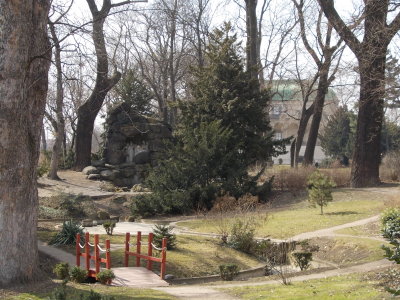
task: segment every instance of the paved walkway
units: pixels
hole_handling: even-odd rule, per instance
[[[147,287],[145,288],[156,287],[170,286],[167,282],[163,280],[156,274],[142,267],[124,267],[120,268],[111,268],[116,276],[116,277],[113,281],[112,286],[123,286],[140,288]]]

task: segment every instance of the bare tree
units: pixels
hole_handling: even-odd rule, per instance
[[[0,30],[1,34],[0,45],[0,190],[1,197],[0,208],[0,286],[34,279],[37,274],[38,261],[37,240],[36,234],[38,201],[36,177],[36,170],[39,154],[40,136],[48,83],[47,77],[50,64],[51,53],[46,29],[50,1],[23,0],[19,1],[0,1]]]
[[[361,83],[360,88],[360,96],[358,106],[358,110],[357,130],[352,164],[351,179],[351,187],[363,187],[379,184],[380,143],[384,112],[385,78],[385,73],[386,57],[388,46],[393,38],[400,28],[400,13],[394,14],[399,7],[397,1],[381,0],[374,0],[364,1],[363,11],[364,15],[363,29],[364,29],[362,42],[352,31],[350,27],[346,24],[335,9],[333,0],[319,0],[319,3],[329,21],[356,56],[359,64],[360,78]],[[389,24],[389,15],[395,16]]]
[[[337,54],[341,55],[343,48],[339,48],[342,41],[340,38],[332,47],[331,44],[333,27],[328,23],[325,34],[322,33],[323,29],[322,11],[319,13],[315,32],[312,36],[316,37],[317,42],[314,47],[309,41],[307,34],[305,12],[305,0],[292,0],[297,10],[297,14],[299,19],[301,37],[304,45],[317,67],[317,72],[316,76],[318,84],[315,97],[313,101],[312,110],[309,110],[308,114],[312,113],[312,120],[307,141],[303,164],[306,165],[310,165],[313,163],[315,147],[317,142],[318,134],[322,116],[322,112],[325,104],[325,97],[328,92],[329,87],[334,79],[340,60],[340,58],[336,66],[331,72],[331,65]]]
[[[99,10],[94,0],[86,0],[93,18],[93,28],[92,35],[97,59],[96,76],[95,84],[91,94],[85,103],[80,106],[78,110],[78,119],[76,133],[75,154],[76,156],[74,170],[81,170],[91,163],[91,144],[94,126],[94,122],[107,94],[110,90],[120,79],[121,73],[115,70],[113,75],[109,78],[109,66],[107,53],[104,34],[104,23],[112,8],[131,3],[134,1],[124,1],[112,4],[110,0],[103,0],[101,9]]]

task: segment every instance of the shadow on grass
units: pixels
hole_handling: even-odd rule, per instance
[[[330,215],[335,216],[339,215],[340,216],[350,215],[359,214],[359,212],[353,211],[342,211],[338,212],[334,212],[324,213],[326,215]]]

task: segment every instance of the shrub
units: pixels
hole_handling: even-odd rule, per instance
[[[167,249],[170,250],[176,248],[177,244],[176,237],[176,235],[172,233],[173,227],[164,225],[155,225],[153,229],[154,235],[153,241],[156,246],[160,248],[161,246],[162,248],[162,240],[164,237],[167,238]]]
[[[112,235],[113,233],[113,231],[116,225],[116,223],[112,221],[107,221],[103,223],[103,226],[106,231],[107,236],[108,235]]]
[[[315,208],[316,205],[320,206],[321,214],[323,214],[323,206],[327,206],[328,202],[333,201],[332,194],[332,188],[335,187],[335,183],[327,176],[318,171],[316,171],[310,175],[307,182],[308,185],[309,201]]]
[[[66,285],[67,281],[63,281],[62,285],[59,287],[58,287],[52,291],[51,296],[47,299],[52,300],[67,300],[67,298]]]
[[[278,160],[279,165],[282,165],[283,164],[283,160],[284,159],[280,158]]]
[[[69,277],[69,264],[67,263],[57,263],[53,269],[53,273],[57,276],[57,278],[62,280],[70,278]]]
[[[36,171],[37,169],[37,177],[41,177],[43,176],[49,171],[50,167],[51,156],[51,152],[47,151],[43,151],[40,153],[38,165]]]
[[[306,270],[310,267],[312,259],[312,252],[293,252],[291,255],[294,261],[295,265],[299,267],[302,271],[305,270]]]
[[[76,234],[80,233],[83,239],[83,230],[81,226],[77,223],[76,223],[71,220],[72,221],[66,221],[63,223],[62,230],[54,236],[51,240],[49,244],[56,245],[71,245],[75,244],[76,238]]]
[[[148,195],[139,195],[132,198],[131,207],[130,205],[131,210],[131,214],[135,217],[140,216],[144,217],[148,217],[156,215],[158,213],[162,213],[163,209],[161,205],[157,200],[155,195],[151,194],[146,194]]]
[[[234,264],[227,264],[223,265],[219,265],[220,275],[223,280],[229,281],[233,280],[234,277],[238,275],[239,271],[239,269],[238,265]]]
[[[115,275],[113,271],[111,270],[106,269],[99,272],[96,276],[97,280],[101,283],[103,284],[107,284],[111,283],[112,280],[115,279]]]
[[[313,167],[301,167],[297,168],[272,169],[267,171],[267,176],[274,177],[273,184],[273,188],[283,191],[290,191],[294,193],[304,190],[307,185],[307,177],[316,169]]]
[[[102,210],[97,212],[97,216],[99,220],[105,220],[110,219],[110,214],[107,212]]]
[[[100,294],[95,292],[92,290],[90,290],[89,294],[83,295],[82,293],[80,296],[80,300],[115,300],[115,298],[111,296],[103,295]]]
[[[82,201],[86,201],[86,197],[81,194],[77,195],[70,194],[64,193],[60,193],[58,197],[60,203],[59,208],[67,212],[70,217],[80,217],[85,216],[85,213],[82,206]]]
[[[254,238],[255,226],[254,222],[250,219],[239,219],[235,221],[232,227],[228,243],[229,246],[239,251],[250,254],[253,253],[255,242]]]
[[[88,275],[88,274],[87,270],[81,268],[77,266],[74,266],[70,271],[70,276],[71,280],[77,283],[81,283],[85,281]]]
[[[390,246],[383,245],[382,248],[385,252],[385,256],[388,260],[396,262],[398,264],[400,264],[400,208],[395,208],[387,210],[383,213],[382,220],[382,233],[383,237],[389,241]]]

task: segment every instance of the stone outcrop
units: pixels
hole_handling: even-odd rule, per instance
[[[172,128],[167,124],[155,119],[139,115],[132,111],[127,104],[123,103],[113,108],[109,113],[106,122],[106,128],[107,128],[103,158],[98,161],[92,162],[92,166],[85,169],[87,175],[92,175],[87,178],[95,180],[101,179],[111,181],[117,186],[126,187],[131,187],[136,184],[140,184],[145,177],[149,167],[157,166],[157,161],[162,154],[165,148],[165,141],[172,138]]]

